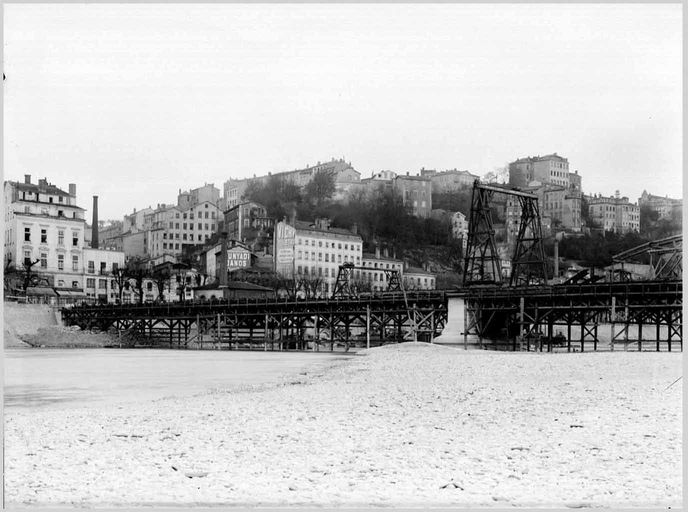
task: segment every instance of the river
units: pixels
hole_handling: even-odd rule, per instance
[[[4,404],[6,408],[69,408],[151,400],[172,396],[188,396],[218,389],[230,389],[245,385],[268,384],[277,382],[286,375],[315,371],[352,356],[340,353],[216,351],[193,351],[140,349],[5,349],[4,354]]]

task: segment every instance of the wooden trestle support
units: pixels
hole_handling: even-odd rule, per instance
[[[83,329],[114,330],[120,333],[131,332],[151,346],[177,348],[207,348],[281,350],[288,349],[305,350],[310,346],[312,350],[334,349],[335,345],[349,347],[356,345],[368,346],[416,339],[431,341],[441,333],[447,321],[447,296],[440,292],[406,292],[406,297],[401,293],[386,293],[376,296],[331,300],[244,301],[227,303],[204,304],[196,303],[107,306],[81,306],[62,309],[62,317],[65,325],[77,325]]]
[[[586,284],[507,288],[494,286],[472,287],[464,297],[466,310],[464,336],[473,335],[478,336],[481,347],[498,348],[509,350],[552,350],[557,347],[569,351],[598,350],[598,345],[602,344],[600,329],[609,327],[610,331],[605,343],[605,350],[682,350],[682,281],[645,281],[641,282]],[[555,327],[562,327],[561,336],[555,336]],[[579,331],[572,337],[572,329]]]

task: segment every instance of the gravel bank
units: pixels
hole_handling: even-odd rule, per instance
[[[298,376],[277,387],[220,392],[191,398],[159,400],[137,405],[63,411],[5,411],[5,499],[8,504],[100,506],[150,504],[381,506],[616,506],[620,507],[679,506],[682,498],[681,461],[681,382],[669,387],[682,373],[680,353],[623,353],[557,354],[466,352],[452,348],[411,343],[374,349],[323,372]]]

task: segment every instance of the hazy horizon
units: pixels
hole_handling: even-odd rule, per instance
[[[422,167],[440,170],[455,168],[482,175],[521,157],[559,153],[582,175],[584,193],[611,195],[617,190],[634,203],[644,190],[660,196],[682,197],[682,4],[251,4],[52,4],[5,5],[4,10],[4,180],[46,179],[63,189],[76,182],[78,205],[90,211],[92,195],[98,195],[100,219],[118,219],[135,209],[176,202],[177,192],[212,183],[221,190],[225,180],[286,171],[344,156],[364,178],[381,169],[416,174]]]

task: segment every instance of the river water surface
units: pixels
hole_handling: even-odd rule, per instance
[[[353,356],[340,353],[212,351],[193,351],[137,349],[5,349],[4,354],[4,405],[8,408],[68,408],[150,400],[172,396],[189,396],[217,389],[229,389],[247,385],[276,383],[285,376],[306,372],[319,371],[335,362]]]

